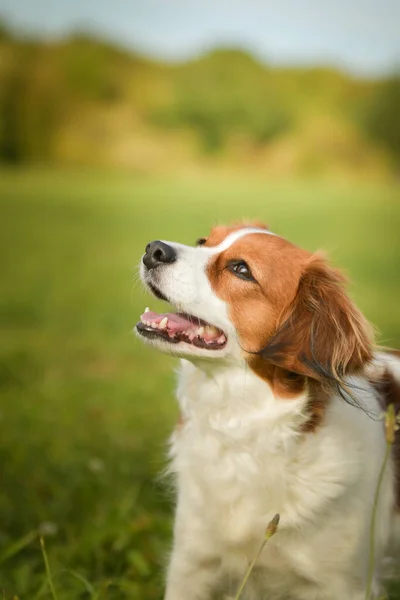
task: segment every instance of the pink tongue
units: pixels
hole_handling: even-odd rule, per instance
[[[193,317],[190,321],[182,315],[174,313],[168,313],[160,314],[150,311],[148,311],[140,317],[145,320],[150,322],[154,322],[158,324],[166,317],[168,318],[168,331],[172,333],[191,330],[189,329],[197,330],[197,328],[201,326],[201,321]]]

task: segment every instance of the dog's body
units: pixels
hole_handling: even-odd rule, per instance
[[[253,580],[255,589],[249,598],[260,599],[289,598],[295,600],[364,600],[368,564],[369,530],[372,502],[385,450],[382,422],[374,420],[360,410],[346,403],[338,396],[332,398],[322,424],[311,434],[299,434],[299,427],[305,420],[307,393],[289,402],[274,395],[264,382],[249,370],[232,367],[225,370],[204,370],[182,361],[178,394],[182,415],[181,423],[173,435],[171,448],[172,468],[177,477],[179,494],[176,518],[175,547],[170,570],[168,600],[208,598],[208,592],[220,577],[226,581],[226,589],[232,596],[262,541],[267,524],[276,512],[281,515],[279,533],[266,546],[258,563],[265,571]],[[383,487],[377,522],[376,556],[378,565],[387,547],[393,518],[393,472],[389,467]],[[355,384],[363,388],[363,403],[375,416],[381,412],[373,390],[364,380],[354,380]]]
[[[242,596],[249,600],[365,600],[369,567],[370,524],[375,491],[385,454],[386,440],[381,415],[384,403],[400,401],[400,360],[382,353],[372,358],[368,327],[341,289],[339,275],[316,258],[261,228],[243,228],[214,230],[204,245],[195,249],[163,242],[146,250],[142,277],[153,292],[185,311],[175,316],[145,312],[137,330],[162,350],[170,347],[186,358],[181,362],[178,391],[181,419],[171,439],[171,471],[175,474],[178,493],[174,546],[168,577],[166,600],[201,600],[233,598],[248,566],[262,543],[268,523],[277,512],[281,516],[278,533],[266,544]],[[382,565],[400,518],[395,480],[397,465],[392,457],[385,472],[378,505],[375,534],[373,598],[379,597]],[[344,401],[342,384],[351,396],[352,402]],[[271,257],[275,259],[276,271],[270,266]],[[385,376],[390,387],[380,385]],[[317,337],[308,336],[310,326]],[[315,314],[320,322],[308,321]]]

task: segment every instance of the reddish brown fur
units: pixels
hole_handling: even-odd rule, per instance
[[[258,352],[265,346],[281,321],[282,313],[293,302],[304,265],[310,255],[280,237],[261,234],[251,234],[251,244],[248,237],[241,238],[228,249],[218,254],[209,264],[208,273],[211,284],[217,295],[228,303],[231,318],[236,328],[244,350],[248,352]],[[248,263],[258,284],[241,280],[224,267],[234,259],[242,259]]]
[[[400,415],[400,385],[391,372],[386,369],[383,375],[377,380],[370,381],[378,393],[378,397],[383,409],[386,410],[390,404],[394,405],[397,415]],[[393,453],[395,470],[396,492],[396,502],[397,510],[400,510],[400,431],[397,431],[393,448]],[[398,351],[394,351],[393,353],[398,353]]]
[[[329,398],[329,395],[321,383],[289,371],[280,368],[267,362],[259,355],[249,355],[247,361],[250,367],[257,375],[268,383],[276,396],[282,399],[292,399],[297,397],[306,390],[309,398],[305,412],[306,418],[301,427],[302,432],[313,432],[322,422]]]
[[[249,355],[247,361],[251,369],[261,378],[267,381],[276,395],[281,398],[291,399],[296,397],[305,390],[306,384],[306,378],[302,376],[285,370],[266,362],[260,355]]]
[[[307,412],[308,418],[301,428],[303,432],[312,432],[316,430],[323,420],[330,396],[330,392],[324,385],[317,381],[309,378],[308,381],[308,393],[309,397],[307,405]]]
[[[322,418],[328,395],[324,389],[325,384],[340,379],[345,375],[359,371],[371,357],[372,332],[366,321],[344,292],[344,277],[327,264],[322,257],[314,255],[277,236],[261,234],[241,238],[226,250],[218,254],[209,264],[208,275],[215,293],[228,304],[230,317],[235,327],[249,366],[261,377],[267,380],[280,397],[288,398],[296,396],[304,389],[306,378],[313,380],[310,404],[310,419],[307,423],[307,430],[313,430]],[[227,267],[231,260],[245,260],[257,282],[245,281],[235,276]],[[241,228],[244,224],[233,227],[215,227],[206,242],[207,247],[218,245],[234,230]]]
[[[263,356],[274,363],[307,376],[322,380],[326,377],[339,380],[344,376],[359,371],[372,357],[372,330],[362,315],[344,292],[344,278],[339,272],[331,268],[320,257],[312,257],[304,269],[294,301],[289,308],[282,324],[269,341],[267,346],[263,352]]]

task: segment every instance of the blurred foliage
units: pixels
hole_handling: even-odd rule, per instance
[[[236,50],[220,50],[211,53],[203,58],[178,69],[175,74],[176,99],[173,105],[156,114],[156,122],[174,127],[189,126],[199,133],[204,149],[209,152],[220,150],[228,141],[230,136],[236,133],[244,134],[252,141],[258,144],[267,143],[290,127],[292,116],[290,109],[282,103],[264,68],[248,55]]]
[[[387,148],[391,152],[398,170],[400,167],[400,74],[384,82],[378,91],[371,100],[364,114],[364,123],[366,131],[372,138]]]
[[[398,156],[398,80],[377,82],[356,80],[332,69],[271,69],[245,52],[233,49],[216,50],[184,64],[170,65],[156,62],[115,47],[83,32],[53,43],[16,37],[3,23],[0,27],[0,161],[8,163],[46,162],[128,166],[139,171],[167,170],[180,165],[222,161],[245,168],[255,168],[283,174],[318,174],[326,172],[384,173],[388,172],[386,155]]]
[[[9,29],[4,21],[0,18],[0,41],[4,41],[9,39],[13,36],[12,35]]]

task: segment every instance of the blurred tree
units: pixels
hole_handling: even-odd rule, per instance
[[[256,143],[266,143],[287,129],[292,123],[291,115],[282,97],[272,84],[268,71],[253,58],[244,52],[236,50],[217,50],[194,62],[185,65],[176,71],[176,91],[175,102],[168,108],[158,112],[153,116],[157,123],[172,127],[181,127],[188,126],[196,130],[200,136],[204,149],[209,152],[217,151],[226,143],[229,137],[237,133],[243,134]]]
[[[233,49],[216,50],[187,63],[178,65],[156,62],[83,33],[53,43],[18,37],[0,21],[0,161],[15,162],[78,161],[82,163],[127,164],[149,168],[159,163],[161,155],[172,165],[174,151],[181,160],[192,155],[195,135],[207,153],[224,151],[228,159],[242,161],[244,156],[256,157],[262,165],[267,154],[290,171],[304,164],[314,147],[324,145],[329,151],[317,151],[322,171],[332,163],[343,164],[343,148],[352,147],[352,159],[346,161],[346,168],[360,168],[361,164],[374,162],[373,151],[364,151],[365,139],[353,137],[354,124],[362,122],[362,132],[368,131],[376,146],[382,144],[399,158],[399,78],[386,83],[356,80],[331,69],[269,68],[245,52]],[[281,142],[277,140],[289,130],[291,135]],[[172,133],[160,132],[159,127],[174,129]],[[382,151],[376,151],[377,162],[381,160]]]
[[[0,160],[7,162],[19,162],[19,158],[18,127],[18,111],[16,110],[15,101],[21,91],[21,87],[23,84],[23,77],[21,72],[18,76],[15,67],[15,60],[8,61],[3,59],[1,66],[0,73]],[[0,19],[0,58],[9,46],[12,39],[12,33],[3,20]]]
[[[13,36],[11,31],[3,19],[0,18],[0,42],[11,40]]]
[[[2,78],[2,89],[0,97],[0,159],[8,163],[17,163],[22,162],[24,158],[23,143],[23,136],[21,120],[21,100],[24,96],[25,88],[25,73],[15,63]]]
[[[380,87],[376,91],[364,114],[364,127],[371,138],[387,148],[395,159],[397,168],[400,168],[400,74],[389,79]]]
[[[60,92],[57,70],[52,63],[46,50],[34,43],[17,44],[2,76],[2,84],[0,94],[0,159],[5,162],[14,163],[33,161],[46,161],[52,158],[53,152],[53,144],[57,129],[63,104]]]
[[[91,100],[110,102],[117,100],[122,94],[116,75],[118,60],[121,61],[125,56],[114,48],[85,33],[76,34],[61,48],[60,57],[60,66],[68,91],[78,97]]]

